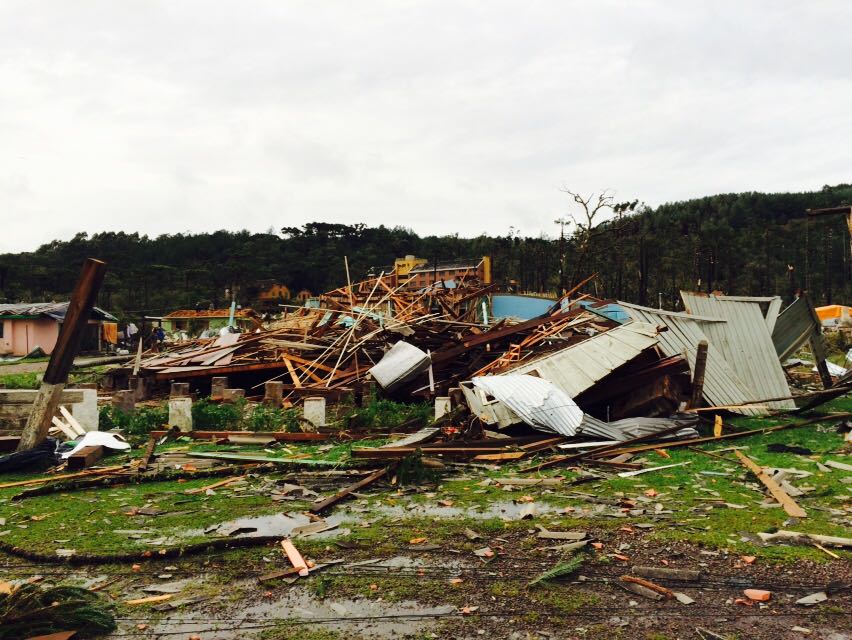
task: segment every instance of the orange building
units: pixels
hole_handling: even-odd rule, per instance
[[[406,288],[413,289],[420,289],[441,281],[458,283],[463,280],[470,280],[474,279],[484,284],[490,284],[492,281],[490,257],[484,256],[479,259],[446,262],[430,263],[423,259],[417,259],[412,256],[407,256],[404,260],[406,266],[413,265],[402,272],[397,268],[396,272],[397,280],[401,283],[407,278]],[[395,262],[395,267],[399,267],[400,261]]]

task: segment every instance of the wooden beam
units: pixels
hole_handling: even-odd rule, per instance
[[[691,408],[695,408],[700,406],[702,400],[708,349],[709,346],[707,340],[701,340],[698,344],[692,382],[692,394],[689,406]]]
[[[78,351],[83,334],[103,280],[106,267],[106,263],[89,257],[84,264],[81,273],[71,297],[59,335],[43,377],[41,386],[18,446],[19,451],[32,449],[40,444],[46,438],[74,359]]]
[[[86,446],[67,458],[67,468],[71,471],[75,471],[85,469],[90,467],[97,463],[103,456],[105,452],[103,446]]]
[[[768,475],[765,472],[762,467],[757,464],[738,450],[734,450],[741,463],[756,475],[759,480],[766,486],[770,493],[783,507],[786,513],[792,517],[803,518],[807,517],[807,513],[785,492],[783,488]]]
[[[236,431],[192,431],[178,433],[181,437],[188,437],[192,439],[215,439],[219,440],[232,436],[243,436],[247,435],[266,436],[280,442],[285,441],[295,442],[304,441],[317,441],[328,440],[329,436],[321,433],[281,432],[258,432]],[[168,431],[159,430],[150,432],[150,436],[156,440],[172,432]]]
[[[317,514],[335,505],[353,493],[375,482],[387,474],[390,468],[383,468],[373,473],[359,481],[349,486],[342,489],[335,494],[314,504],[308,509],[313,513]]]

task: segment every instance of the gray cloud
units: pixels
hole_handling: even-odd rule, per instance
[[[381,2],[67,1],[5,1],[0,14],[0,251],[21,251],[77,231],[126,230],[152,234],[245,227],[258,231],[315,220],[409,225],[422,233],[506,233],[511,225],[529,235],[556,234],[552,221],[570,208],[560,186],[589,191],[613,187],[621,197],[657,203],[713,193],[746,190],[800,190],[851,179],[852,81],[847,67],[852,47],[844,31],[852,16],[852,5],[842,2],[625,1],[573,2]]]

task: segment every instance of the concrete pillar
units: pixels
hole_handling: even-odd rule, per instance
[[[83,395],[83,401],[79,403],[75,403],[71,405],[71,414],[86,431],[97,431],[99,427],[99,413],[97,401],[97,389],[87,388],[80,389]]]
[[[170,389],[170,398],[190,397],[190,384],[183,382],[172,382]]]
[[[283,401],[283,391],[284,383],[280,381],[267,381],[264,386],[265,388],[264,405],[276,408],[281,408]]]
[[[188,432],[192,431],[192,398],[183,396],[185,397],[173,397],[169,399],[169,427],[176,427],[182,432]]]
[[[130,376],[128,380],[128,390],[132,391],[134,395],[134,400],[138,402],[146,399],[147,395],[146,390],[147,386],[145,378],[137,376]]]
[[[439,397],[436,397],[434,403],[434,419],[436,420],[446,414],[450,412],[451,408],[451,400],[449,396],[443,396]]]
[[[127,390],[118,391],[113,395],[112,402],[113,406],[125,412],[132,412],[135,408],[135,401],[134,392]]]
[[[223,392],[222,402],[229,403],[234,403],[237,399],[245,397],[245,389],[224,389]]]
[[[224,392],[228,385],[228,378],[224,376],[222,377],[213,377],[211,380],[211,391],[210,398],[213,400],[222,400],[224,397]]]
[[[326,425],[326,399],[323,397],[308,397],[304,399],[303,416],[306,420],[318,427]]]

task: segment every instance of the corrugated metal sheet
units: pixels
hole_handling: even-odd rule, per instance
[[[379,362],[368,370],[371,375],[383,389],[389,389],[410,379],[418,373],[427,369],[430,363],[430,359],[427,353],[416,347],[403,341],[398,341],[385,354]]]
[[[756,395],[756,400],[791,396],[787,380],[779,361],[771,336],[770,325],[774,327],[781,303],[780,298],[754,298],[707,295],[681,291],[681,296],[690,314],[725,319],[726,323],[707,323],[704,330],[711,342],[719,348],[727,362]],[[766,403],[772,409],[793,409],[797,406],[791,399]],[[768,309],[765,315],[762,309],[762,303],[767,305]]]
[[[472,384],[508,407],[526,423],[539,430],[557,433],[566,436],[573,436],[584,415],[571,398],[550,382],[530,375],[507,375],[505,376],[488,376],[476,377],[471,380]]]
[[[742,381],[726,360],[722,352],[704,331],[710,325],[726,322],[717,318],[704,318],[681,313],[660,310],[619,302],[623,306],[634,321],[648,323],[658,326],[665,326],[668,330],[660,333],[658,337],[660,347],[667,356],[681,355],[686,358],[692,371],[694,370],[697,346],[701,340],[706,340],[708,344],[707,362],[705,371],[704,398],[712,406],[731,406],[762,399],[757,397],[752,389]],[[743,408],[735,411],[747,415],[764,415],[766,411],[759,408]]]
[[[572,398],[577,396],[616,369],[637,357],[642,352],[658,344],[657,325],[640,322],[632,322],[593,336],[586,340],[558,351],[521,364],[499,375],[533,374],[551,382]]]
[[[676,432],[663,437],[680,439],[695,438],[700,435],[695,428],[698,423],[698,416],[681,414],[676,418],[666,418],[662,417],[650,418],[636,417],[623,419],[608,423],[586,414],[577,430],[577,435],[583,435],[607,438],[613,440],[624,441],[653,434],[674,427],[682,427]]]
[[[821,340],[820,327],[820,322],[809,302],[806,298],[802,297],[793,302],[779,316],[772,333],[772,338],[778,358],[782,361],[786,360],[802,346],[813,336]]]

